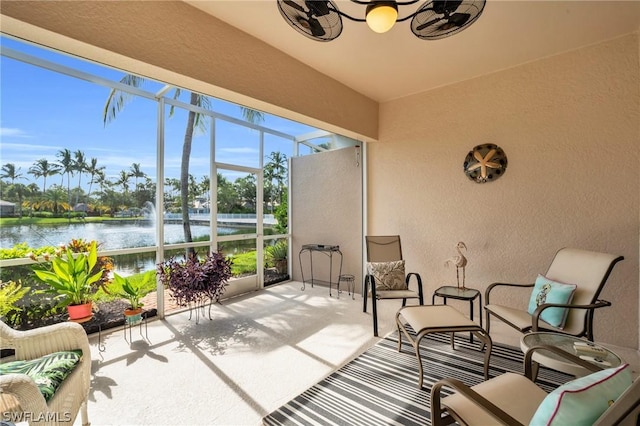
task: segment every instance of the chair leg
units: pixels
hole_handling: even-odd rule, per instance
[[[487,335],[491,334],[490,333],[490,313],[489,311],[485,309],[486,329],[485,330]],[[481,352],[485,350],[486,343],[483,341],[482,342],[480,349]]]
[[[88,405],[86,399],[81,405],[81,412],[82,426],[89,426],[90,424],[89,420],[88,419]]]
[[[485,320],[486,326],[486,330],[487,334],[490,334],[490,317],[491,315],[489,310],[485,309],[485,316],[486,322]]]
[[[368,295],[369,291],[369,276],[367,275],[364,280],[363,287],[363,312],[367,312]]]
[[[375,296],[372,296],[372,308],[373,324],[374,336],[378,338],[378,331],[377,310],[377,305]]]

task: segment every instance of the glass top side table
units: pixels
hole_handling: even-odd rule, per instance
[[[432,296],[432,305],[435,304],[435,297],[442,297],[445,305],[447,304],[447,298],[469,301],[470,311],[470,318],[473,322],[474,316],[474,301],[477,297],[479,300],[479,323],[481,328],[483,326],[482,319],[482,296],[480,290],[469,288],[461,288],[454,286],[442,286],[435,290]],[[473,343],[473,336],[471,333],[469,341]]]
[[[520,344],[523,353],[533,346],[544,345],[555,346],[569,353],[579,356],[574,349],[574,342],[588,342],[588,340],[564,334],[551,332],[532,332],[522,336]],[[533,355],[533,361],[550,368],[556,370],[579,377],[589,374],[588,370],[570,362],[556,354],[546,351],[539,351]],[[617,354],[601,345],[595,344],[606,351],[602,356],[594,357],[599,361],[589,361],[596,365],[606,368],[612,368],[620,365],[624,362]]]

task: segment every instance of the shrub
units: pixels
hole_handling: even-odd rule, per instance
[[[227,282],[231,275],[231,269],[232,261],[220,253],[212,252],[201,259],[195,254],[186,256],[180,261],[173,258],[157,264],[157,271],[159,279],[167,288],[172,296],[180,306],[202,306],[208,301],[218,301],[226,289]]]
[[[13,326],[20,324],[20,313],[24,310],[16,304],[30,291],[30,288],[21,286],[23,285],[19,282],[10,281],[4,283],[0,280],[0,316],[8,325]]]

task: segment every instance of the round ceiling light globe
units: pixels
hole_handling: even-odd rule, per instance
[[[373,3],[367,7],[366,18],[367,24],[372,31],[379,33],[384,33],[390,30],[396,22],[398,14],[397,7],[394,2],[380,2],[378,3]]]

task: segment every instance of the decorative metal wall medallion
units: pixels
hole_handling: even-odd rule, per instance
[[[503,150],[495,144],[483,144],[475,147],[467,155],[464,162],[464,171],[469,179],[477,183],[483,183],[493,181],[497,179],[505,173],[507,165],[507,157]]]

